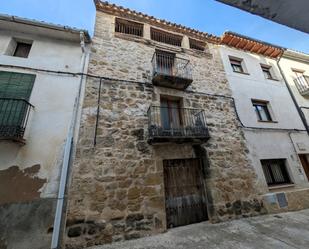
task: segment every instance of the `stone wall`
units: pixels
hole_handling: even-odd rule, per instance
[[[97,12],[96,28],[93,43],[89,73],[120,80],[102,80],[97,133],[95,132],[100,79],[88,78],[85,95],[77,152],[72,172],[72,182],[70,188],[65,242],[66,248],[82,248],[86,246],[136,238],[165,231],[166,225],[163,168],[163,159],[192,158],[199,156],[192,143],[177,144],[173,143],[153,145],[147,144],[147,133],[148,123],[147,110],[151,104],[158,104],[161,95],[182,97],[184,107],[200,108],[205,110],[211,139],[200,147],[204,150],[205,183],[207,195],[207,208],[211,223],[233,218],[251,216],[265,212],[261,201],[255,193],[255,174],[247,156],[248,151],[244,142],[244,137],[236,118],[233,101],[230,97],[230,90],[225,77],[223,67],[214,45],[209,44],[209,52],[197,52],[180,48],[170,48],[180,56],[187,58],[192,62],[194,68],[192,85],[185,92],[151,85],[151,59],[156,47],[168,46],[137,38],[119,37],[113,33],[113,17],[102,12]],[[213,96],[218,94],[227,96]]]

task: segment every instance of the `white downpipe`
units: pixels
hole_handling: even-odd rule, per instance
[[[82,74],[80,80],[78,93],[75,99],[73,110],[72,118],[67,136],[65,146],[60,179],[56,210],[54,221],[53,231],[51,245],[51,249],[60,249],[59,241],[60,243],[61,222],[62,223],[64,200],[65,200],[65,194],[67,182],[70,161],[71,157],[71,153],[73,149],[74,142],[73,140],[76,127],[77,118],[79,113],[80,101],[82,93],[84,77]],[[81,41],[80,43],[83,54],[82,62],[81,67],[81,72],[84,73],[87,68],[85,66],[88,60],[88,55],[89,57],[88,51],[86,51],[84,39],[84,34],[82,31],[80,34]]]

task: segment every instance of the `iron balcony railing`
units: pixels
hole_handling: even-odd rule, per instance
[[[149,128],[148,130],[149,134],[149,142],[165,142],[175,140],[182,141],[203,140],[207,140],[209,137],[209,133],[206,122],[205,112],[201,109],[179,108],[175,108],[156,106],[150,106],[148,110]]]
[[[300,76],[295,79],[294,78],[294,82],[300,93],[300,94],[305,95],[309,95],[309,76],[305,75],[301,75],[303,76]]]
[[[14,98],[0,98],[0,139],[6,139],[20,141],[22,142],[24,139],[24,134],[28,121],[31,109],[33,106],[27,100]]]
[[[190,61],[186,59],[176,57],[175,54],[161,51],[156,51],[152,57],[153,75],[153,82],[159,85],[163,85],[168,86],[168,84],[175,85],[171,87],[180,88],[186,88],[193,81],[192,76],[192,67]]]

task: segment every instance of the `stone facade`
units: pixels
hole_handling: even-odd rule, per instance
[[[142,39],[114,33],[115,16],[97,10],[95,33],[89,67],[89,73],[103,77],[108,77],[116,80],[103,79],[100,86],[100,79],[88,77],[84,101],[77,153],[72,171],[72,180],[69,193],[69,202],[65,235],[65,248],[82,248],[86,246],[136,238],[165,231],[166,227],[165,197],[163,173],[163,159],[170,159],[203,157],[205,174],[204,183],[207,196],[207,208],[210,221],[217,222],[233,218],[252,216],[265,212],[261,200],[256,194],[255,185],[256,176],[247,156],[248,152],[236,115],[230,89],[226,79],[223,66],[215,44],[208,43],[208,51],[202,52],[183,47],[179,48],[152,41],[147,38],[147,31]],[[207,122],[211,138],[196,150],[196,143],[165,143],[150,145],[147,141],[148,120],[147,111],[150,105],[160,103],[160,96],[174,96],[182,99],[183,106],[203,109],[206,113]],[[161,87],[153,86],[151,82],[152,72],[151,60],[156,48],[167,49],[177,53],[177,56],[189,59],[193,67],[193,83],[184,91]],[[100,106],[97,131],[96,126],[98,101]],[[201,156],[200,149],[204,152]]]

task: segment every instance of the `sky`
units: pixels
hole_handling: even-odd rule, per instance
[[[224,4],[211,0],[113,0],[108,1],[152,16],[216,35],[221,36],[224,31],[231,31],[235,32],[281,46],[304,52],[309,54],[309,34],[304,33],[270,21]],[[0,7],[0,14],[6,14],[64,25],[88,30],[91,35],[93,33],[95,18],[95,10],[93,0],[2,0]]]

